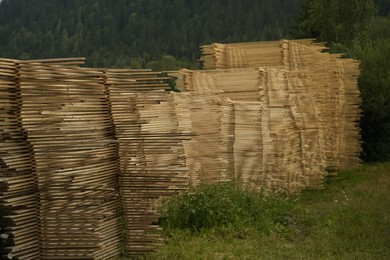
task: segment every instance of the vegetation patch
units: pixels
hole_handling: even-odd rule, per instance
[[[161,209],[162,216],[161,221],[162,226],[167,230],[187,230],[191,232],[200,232],[203,230],[210,230],[225,229],[231,227],[238,227],[249,226],[265,232],[270,232],[288,224],[288,218],[290,213],[294,210],[293,197],[280,193],[273,196],[268,196],[261,192],[249,191],[243,190],[240,185],[233,183],[226,183],[210,185],[204,184],[191,189],[187,192],[172,198],[165,202]]]
[[[287,257],[291,259],[390,259],[390,176],[390,162],[381,164],[370,164],[354,170],[338,172],[337,176],[329,178],[323,190],[306,190],[298,196],[290,196],[283,194],[268,195],[244,190],[234,183],[227,183],[215,185],[202,185],[166,201],[161,208],[162,216],[161,223],[164,229],[165,243],[157,252],[146,255],[144,259],[279,259]]]

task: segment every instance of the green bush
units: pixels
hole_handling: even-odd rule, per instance
[[[365,162],[378,161],[386,161],[390,160],[390,71],[390,39],[381,38],[382,33],[378,33],[378,39],[368,39],[361,41],[356,41],[349,47],[342,44],[333,44],[330,51],[334,53],[344,53],[346,57],[356,59],[360,61],[360,75],[358,79],[358,85],[361,93],[362,103],[361,107],[362,111],[362,115],[360,123],[362,139],[362,146],[363,150],[361,157]]]
[[[390,160],[390,109],[390,34],[390,17],[374,16],[377,10],[379,15],[387,15],[388,7],[383,1],[363,0],[330,0],[326,1],[316,0],[309,0],[302,10],[302,14],[297,20],[298,37],[304,36],[318,38],[318,40],[328,42],[331,52],[345,53],[347,57],[361,60],[361,72],[358,82],[362,98],[362,109],[363,113],[361,123],[363,152],[361,156],[364,161],[385,161]],[[374,3],[378,4],[377,8]]]
[[[211,229],[220,227],[249,225],[258,229],[269,231],[289,224],[289,217],[294,208],[292,197],[282,194],[277,194],[270,196],[265,195],[264,193],[244,190],[238,185],[233,183],[221,183],[223,184],[206,185],[204,184],[191,189],[184,193],[171,198],[163,203],[161,210],[161,223],[164,228],[169,230],[178,229],[183,229],[193,231],[199,231],[205,229]]]
[[[362,106],[363,114],[361,123],[363,144],[363,151],[362,158],[366,161],[383,161],[390,160],[390,69],[390,40],[372,40],[362,43],[355,44],[349,51],[349,56],[361,60],[361,74],[358,81],[363,101]]]

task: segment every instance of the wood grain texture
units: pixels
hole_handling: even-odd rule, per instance
[[[290,80],[296,85],[299,92],[297,104],[305,116],[301,122],[308,123],[309,112],[304,112],[316,108],[316,120],[312,121],[321,124],[320,136],[326,168],[348,168],[356,166],[360,163],[359,155],[361,151],[361,147],[359,123],[361,112],[360,107],[361,101],[360,94],[357,84],[357,78],[359,74],[359,62],[351,59],[342,59],[340,54],[330,54],[323,51],[327,49],[323,43],[315,43],[312,39],[284,40],[269,42],[237,43],[233,44],[214,44],[202,46],[202,60],[206,69],[260,68],[258,67],[281,69],[296,73],[290,76]],[[243,81],[240,90],[249,86]],[[230,92],[230,97],[233,101],[235,96]],[[307,130],[311,126],[305,126]],[[233,71],[230,75],[234,76]]]
[[[37,60],[32,61],[0,60],[1,73],[0,80],[1,119],[0,182],[1,208],[5,221],[5,233],[9,235],[3,256],[24,259],[114,259],[119,257],[122,247],[132,255],[152,250],[161,240],[157,219],[156,205],[160,198],[174,194],[188,186],[187,169],[182,141],[192,137],[188,125],[178,123],[172,95],[165,91],[168,87],[160,73],[147,70],[117,70],[82,68],[77,66],[85,59],[69,59]]]
[[[9,236],[1,257],[23,259],[117,259],[122,251],[135,255],[154,250],[162,241],[158,219],[157,206],[163,198],[176,194],[192,185],[220,182],[240,178],[245,188],[298,192],[307,187],[321,187],[328,168],[335,169],[353,167],[359,164],[360,142],[359,120],[361,99],[357,84],[359,62],[324,52],[324,45],[310,40],[300,40],[206,45],[202,47],[205,70],[194,71],[184,69],[170,74],[178,78],[176,84],[183,93],[170,93],[167,82],[171,77],[147,70],[83,68],[84,58],[73,58],[21,61],[0,58],[0,207],[4,232]]]

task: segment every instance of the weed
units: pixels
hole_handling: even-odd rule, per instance
[[[187,192],[171,198],[165,202],[161,208],[161,223],[165,231],[169,232],[176,229],[186,229],[195,232],[200,232],[206,230],[226,228],[253,227],[264,232],[271,232],[281,230],[290,224],[290,217],[294,207],[293,201],[289,196],[282,194],[275,196],[267,196],[264,193],[244,190],[235,183],[224,183],[220,184],[208,185],[205,184],[191,189]]]
[[[166,237],[166,243],[158,252],[147,255],[145,259],[312,259],[390,259],[390,163],[370,164],[351,171],[338,171],[336,175],[328,179],[323,190],[306,190],[299,196],[289,196],[282,194],[267,195],[243,190],[233,183],[213,185],[203,185],[166,201],[161,208],[163,219],[161,220]]]

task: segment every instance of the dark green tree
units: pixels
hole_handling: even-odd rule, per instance
[[[373,0],[309,0],[306,4],[303,14],[299,22],[298,27],[302,30],[304,34],[317,38],[321,41],[325,41],[331,44],[336,43],[349,45],[355,40],[366,37],[371,18],[375,12],[375,6]]]
[[[162,59],[164,55],[174,56],[179,62],[188,61],[194,62],[200,56],[199,45],[215,42],[229,42],[267,40],[274,40],[288,35],[294,14],[298,12],[300,3],[307,0],[245,0],[215,0],[211,1],[201,0],[68,0],[2,0],[0,4],[0,56],[11,58],[27,57],[38,58],[86,56],[88,66],[120,67],[135,64],[131,59],[137,59],[143,67],[150,62]]]
[[[373,0],[309,0],[304,7],[302,14],[298,21],[298,27],[300,31],[300,36],[315,37],[322,41],[328,42],[332,52],[343,52],[347,56],[361,61],[361,73],[358,82],[361,93],[363,114],[360,124],[362,131],[363,150],[362,159],[366,161],[390,160],[390,39],[389,20],[384,17],[374,17],[376,8]],[[381,3],[378,9],[380,14],[387,5],[383,2],[388,1],[377,1]]]
[[[390,38],[387,39],[373,40],[363,43],[357,44],[349,50],[349,55],[357,59],[361,60],[361,74],[359,78],[359,86],[363,101],[362,105],[363,113],[361,124],[363,144],[363,151],[362,158],[367,161],[385,161],[390,160],[390,70]]]

